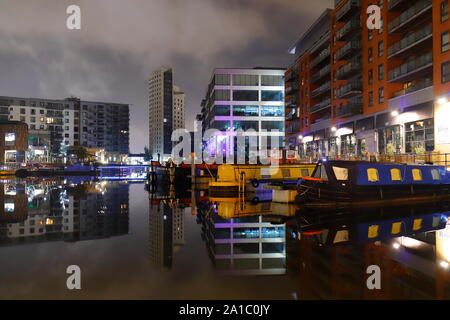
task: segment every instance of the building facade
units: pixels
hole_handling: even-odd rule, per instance
[[[201,115],[197,116],[197,120],[201,120],[203,134],[209,129],[217,129],[223,137],[235,137],[238,129],[245,131],[253,129],[259,134],[258,144],[261,146],[262,135],[266,137],[267,144],[270,148],[271,136],[278,137],[278,145],[283,147],[284,139],[284,75],[285,69],[277,68],[256,68],[250,69],[228,68],[214,69],[205,98],[202,102],[202,108]],[[208,150],[208,153],[213,154],[218,150],[225,150],[228,155],[229,141],[223,139],[215,146],[217,150]]]
[[[88,148],[102,148],[109,152],[123,154],[129,154],[129,105],[112,103],[83,101],[77,98],[70,98],[59,100],[49,99],[10,97],[0,96],[0,120],[20,121],[27,124],[29,129],[29,151],[28,156],[30,161],[43,161],[47,162],[52,158],[63,156],[68,146],[82,146]]]
[[[171,140],[173,130],[184,128],[184,106],[185,94],[176,86],[174,86],[172,69],[168,68],[161,68],[151,73],[149,84],[149,148],[152,159],[161,161],[166,160],[171,157],[172,149],[173,144]]]
[[[450,55],[448,1],[418,0],[335,0],[335,9],[327,9],[289,51],[296,56],[295,62],[286,72],[286,128],[289,148],[297,150],[303,157],[340,156],[363,156],[368,154],[421,154],[429,152],[443,153],[450,151],[450,127],[444,120],[450,113],[447,94],[450,84]],[[380,28],[371,30],[367,26],[367,8],[371,5],[378,5],[381,10]]]
[[[25,162],[25,158],[26,152],[28,148],[28,126],[24,123],[16,121],[0,121],[0,163],[13,163],[20,164]]]

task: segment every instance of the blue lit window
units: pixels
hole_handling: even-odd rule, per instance
[[[283,101],[284,97],[283,92],[281,91],[262,91],[261,94],[261,100],[264,101]]]
[[[264,117],[283,117],[284,115],[284,111],[282,107],[280,106],[263,106],[261,111],[261,115]]]
[[[259,107],[257,106],[234,106],[233,109],[233,116],[259,116]]]

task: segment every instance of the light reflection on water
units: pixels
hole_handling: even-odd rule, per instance
[[[142,184],[119,181],[107,182],[68,180],[3,181],[0,185],[0,207],[3,212],[0,218],[0,298],[87,299],[332,299],[340,298],[369,299],[422,298],[449,298],[450,229],[447,225],[449,208],[448,203],[437,203],[413,207],[375,208],[360,210],[307,211],[295,206],[271,203],[267,193],[241,201],[237,199],[210,199],[205,192],[194,194],[148,194]],[[75,264],[82,269],[82,291],[66,290],[66,267]],[[366,268],[371,265],[380,265],[382,272],[382,290],[371,291],[366,288]]]

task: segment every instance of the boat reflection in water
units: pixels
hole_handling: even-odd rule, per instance
[[[0,182],[0,205],[5,210],[0,217],[0,246],[7,246],[17,244],[56,241],[78,241],[99,239],[128,234],[129,220],[129,213],[128,184],[120,182],[97,182],[65,180],[61,181],[49,180],[29,180],[19,181],[13,180]]]
[[[448,222],[450,207],[448,202],[417,205],[413,207],[366,208],[362,211],[348,209],[328,211],[298,210],[296,219],[288,222],[289,238],[288,242],[295,250],[293,268],[298,269],[298,294],[300,298],[344,299],[349,298],[385,299],[410,298],[437,299],[450,298],[448,266],[450,259],[450,226]],[[381,268],[381,290],[369,290],[366,283],[369,276],[366,269],[373,264]]]
[[[286,232],[283,218],[295,215],[295,206],[279,205],[270,202],[250,202],[233,199],[224,200],[211,198],[209,203],[199,207],[198,214],[198,221],[202,226],[202,237],[206,243],[209,255],[217,271],[221,274],[244,275],[286,275]]]

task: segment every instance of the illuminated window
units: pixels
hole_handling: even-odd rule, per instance
[[[373,225],[369,227],[368,232],[368,238],[371,239],[377,238],[379,234],[379,225]]]
[[[378,182],[379,180],[378,170],[374,168],[369,168],[368,170],[367,168],[368,181],[371,182]]]
[[[392,181],[402,181],[402,178],[400,169],[394,168],[395,169],[391,169],[391,177]]]
[[[413,180],[416,181],[422,181],[422,173],[420,169],[413,169],[412,172],[413,176]]]
[[[348,170],[347,168],[333,167],[333,171],[335,175],[337,180],[340,181],[347,181],[348,179]]]
[[[437,169],[432,169],[431,172],[433,180],[441,180],[441,176],[439,170]]]
[[[14,146],[15,144],[15,142],[16,138],[15,133],[5,133],[5,146]]]
[[[421,229],[422,227],[422,225],[423,219],[415,219],[413,225],[413,231],[417,231]]]
[[[393,223],[392,226],[391,234],[393,235],[397,235],[401,232],[402,228],[402,222],[395,222],[397,223]]]

